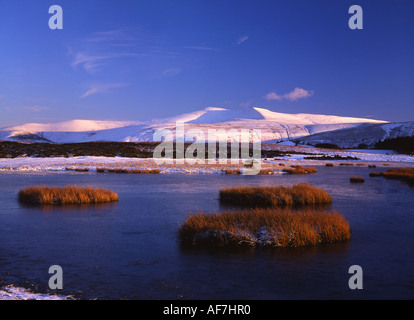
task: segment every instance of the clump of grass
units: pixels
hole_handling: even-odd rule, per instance
[[[130,172],[126,169],[117,168],[115,169],[109,169],[108,172],[115,173],[128,173]]]
[[[326,167],[334,167],[334,164],[332,163],[326,163]]]
[[[89,170],[88,168],[84,167],[79,168],[71,167],[65,167],[65,170],[69,171],[84,172],[88,172]]]
[[[405,181],[411,184],[414,184],[414,168],[400,168],[398,169],[390,169],[383,173],[383,177],[390,179],[396,179],[400,180]]]
[[[374,165],[368,165],[368,168],[376,168],[376,165],[372,164]]]
[[[228,175],[238,175],[242,173],[240,169],[226,169],[221,171]]]
[[[355,164],[351,163],[340,163],[341,166],[352,166]]]
[[[26,204],[43,205],[54,204],[52,205],[71,204],[96,203],[118,201],[118,195],[115,193],[109,190],[99,188],[71,186],[69,185],[64,187],[31,186],[20,190],[18,197],[19,201]]]
[[[362,177],[358,176],[353,176],[350,178],[350,182],[353,183],[362,183],[366,180]]]
[[[282,171],[289,174],[305,174],[316,173],[317,171],[318,170],[314,167],[303,167],[299,165],[295,166],[291,166],[290,168],[284,168]]]
[[[161,173],[161,170],[159,169],[133,169],[129,171],[129,173],[140,174],[157,174]]]
[[[264,169],[260,170],[259,174],[261,175],[265,175],[274,174],[274,170],[270,169]]]
[[[106,172],[111,173],[120,173],[145,174],[143,173],[150,174],[156,174],[161,173],[161,170],[159,169],[131,169],[113,168],[97,168],[96,171],[102,173]]]
[[[383,173],[381,172],[370,172],[369,175],[370,177],[374,177],[383,176]]]
[[[220,202],[223,204],[240,206],[245,207],[263,207],[286,206],[292,205],[295,206],[304,205],[327,204],[331,203],[332,198],[325,190],[306,184],[297,184],[291,187],[279,186],[245,186],[220,189]]]
[[[186,221],[180,226],[179,233],[181,239],[184,243],[201,244],[258,246],[287,247],[314,246],[334,242],[349,240],[351,235],[350,225],[341,214],[335,211],[331,212],[327,211],[303,210],[298,211],[282,209],[258,208],[257,209],[234,211],[227,211],[220,213],[212,213],[208,214],[201,212],[189,215]]]

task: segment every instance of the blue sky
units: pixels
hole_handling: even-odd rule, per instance
[[[91,0],[0,0],[0,127],[27,122],[51,122],[74,119],[119,120],[142,120],[171,116],[208,107],[241,108],[255,106],[286,113],[314,113],[361,117],[394,121],[414,121],[414,24],[412,20],[414,2],[409,0],[382,1],[378,0],[326,0],[322,1],[298,0],[281,1],[273,0],[125,0],[113,1]],[[348,26],[348,9],[354,3],[363,8],[363,30],[350,30]],[[63,30],[51,30],[48,26],[50,5],[59,4],[63,10]]]

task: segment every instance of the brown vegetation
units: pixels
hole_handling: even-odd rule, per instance
[[[272,169],[261,169],[259,173],[261,175],[265,175],[274,174],[274,170]]]
[[[278,186],[245,186],[220,189],[220,202],[223,204],[233,205],[247,207],[268,207],[294,205],[303,205],[324,204],[331,203],[332,199],[330,195],[322,189],[306,184],[297,184],[292,187]]]
[[[414,184],[414,168],[401,168],[399,169],[390,169],[383,173],[383,177],[390,179],[396,179],[400,180],[405,181],[411,184]]]
[[[26,204],[44,205],[51,204],[55,205],[66,204],[100,203],[105,202],[118,201],[118,195],[115,193],[109,190],[99,188],[71,186],[70,185],[63,187],[32,186],[20,190],[18,197],[19,201]]]
[[[146,174],[156,174],[161,173],[161,170],[159,169],[132,169],[112,168],[97,168],[96,171],[100,173],[106,173],[104,172],[113,173],[119,173]]]
[[[179,234],[184,243],[226,245],[266,246],[277,247],[290,247],[311,246],[340,241],[349,240],[351,233],[350,226],[343,216],[335,211],[331,212],[327,211],[303,210],[298,211],[292,210],[268,208],[269,209],[256,209],[206,214],[201,212],[196,214],[190,214],[185,222],[180,226]]]
[[[383,176],[383,173],[381,172],[370,172],[369,175],[371,177],[376,177]]]
[[[89,170],[88,168],[84,167],[65,167],[65,170],[69,171],[84,172],[88,172]]]
[[[316,173],[317,171],[318,170],[314,167],[303,167],[299,165],[295,166],[291,166],[290,168],[284,168],[282,171],[289,174],[305,174]]]
[[[362,177],[357,176],[353,176],[350,178],[350,182],[353,183],[362,183],[366,180]]]
[[[332,167],[335,165],[332,163],[326,163],[326,167]]]
[[[73,143],[26,143],[10,141],[0,141],[0,158],[13,158],[20,157],[24,155],[30,157],[67,157],[90,156],[119,157],[142,158],[151,158],[153,155],[153,150],[160,142],[95,142]],[[36,140],[42,137],[35,135],[33,135]]]
[[[232,175],[236,174],[237,175],[241,174],[241,172],[242,174],[241,169],[224,169],[226,170],[222,170],[225,174]]]

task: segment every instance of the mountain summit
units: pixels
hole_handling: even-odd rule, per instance
[[[338,133],[345,132],[345,134],[339,134],[340,140],[346,140],[348,136],[355,143],[362,139],[364,135],[368,135],[373,142],[391,135],[413,132],[414,123],[390,123],[386,121],[351,117],[345,117],[330,115],[308,114],[301,113],[297,114],[278,113],[264,108],[255,107],[241,109],[209,108],[168,118],[156,119],[144,121],[109,121],[75,120],[47,124],[29,123],[0,129],[0,139],[25,142],[38,142],[67,143],[97,141],[115,141],[134,142],[153,141],[154,131],[161,129],[175,130],[177,123],[185,123],[185,129],[200,129],[207,133],[207,129],[252,129],[260,129],[262,134],[262,142],[267,143],[274,143],[282,140],[313,141],[312,137],[322,137],[317,142],[328,142],[330,136],[338,136]],[[358,135],[355,140],[354,131],[358,129]]]

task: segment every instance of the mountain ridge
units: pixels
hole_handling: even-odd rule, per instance
[[[332,115],[313,114],[299,113],[295,114],[281,113],[258,107],[245,108],[237,110],[213,107],[203,109],[167,118],[155,119],[144,121],[83,120],[79,119],[44,124],[30,123],[0,129],[0,140],[27,142],[39,142],[66,143],[100,141],[147,142],[151,142],[156,131],[162,129],[174,130],[179,123],[185,124],[185,130],[197,129],[207,133],[208,129],[224,130],[233,129],[261,129],[263,143],[276,143],[282,140],[293,140],[299,144],[311,144],[316,141],[345,140],[347,145],[358,137],[353,132],[362,132],[366,135],[373,135],[370,140],[375,141],[388,136],[414,132],[414,123],[409,122],[405,125],[406,129],[402,130],[403,124],[380,120]],[[345,139],[343,131],[350,136],[355,136],[353,140]],[[219,135],[217,140],[228,139],[228,137]],[[185,141],[192,141],[193,137],[185,137]]]

